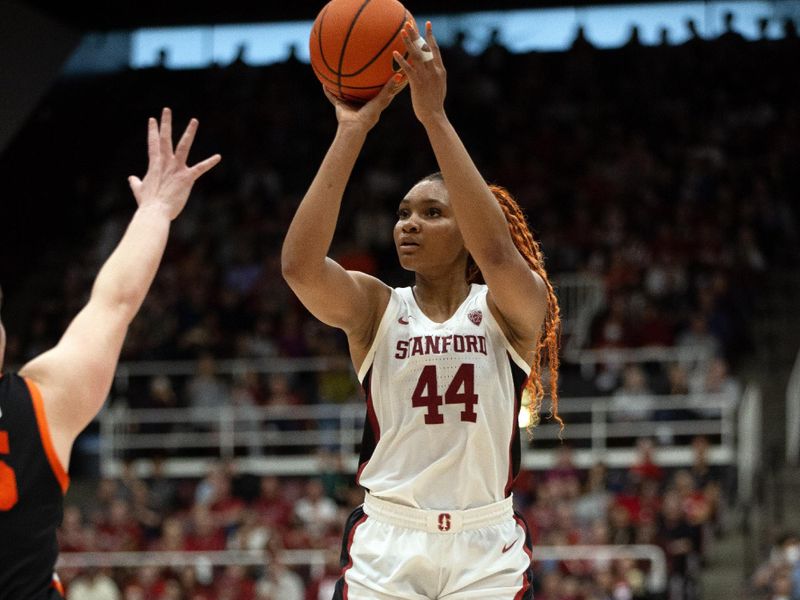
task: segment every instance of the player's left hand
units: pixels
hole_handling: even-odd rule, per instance
[[[442,61],[440,49],[432,32],[431,22],[426,22],[424,40],[411,24],[407,21],[401,33],[408,53],[408,61],[396,50],[393,55],[408,80],[411,91],[413,109],[418,119],[424,124],[430,119],[444,114],[444,101],[446,94],[446,71]]]

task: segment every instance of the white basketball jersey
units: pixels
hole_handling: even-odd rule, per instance
[[[509,343],[487,306],[487,285],[472,284],[467,298],[447,322],[436,323],[427,318],[417,305],[411,288],[394,289],[373,343],[358,374],[367,396],[367,414],[357,481],[375,496],[396,503],[417,508],[462,510],[486,505],[507,498],[519,469],[520,447],[518,417],[521,389],[531,369]]]

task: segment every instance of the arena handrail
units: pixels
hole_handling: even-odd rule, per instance
[[[340,457],[343,471],[354,473],[358,467],[357,447],[363,433],[364,405],[358,402],[340,405],[328,404],[275,407],[227,406],[216,408],[152,409],[130,409],[120,404],[102,412],[99,440],[103,475],[114,476],[121,472],[123,461],[130,457],[147,456],[155,450],[174,455],[163,464],[168,476],[202,476],[208,471],[208,458],[232,462],[237,469],[259,474],[308,475],[320,472],[316,449],[329,449]],[[563,398],[559,410],[567,421],[576,466],[586,468],[601,460],[610,467],[629,467],[638,457],[632,439],[639,437],[657,437],[667,432],[672,436],[686,438],[697,435],[716,436],[708,454],[711,464],[735,464],[738,401],[717,393],[666,396],[651,395],[641,398],[659,410],[701,410],[712,413],[692,419],[625,421],[613,417],[621,409],[610,397]],[[544,415],[542,424],[534,429],[534,449],[523,451],[522,466],[529,469],[548,468],[554,463],[559,441],[560,428]],[[656,449],[657,460],[664,466],[687,466],[692,464],[692,447],[674,444]],[[135,430],[157,425],[161,427],[181,427],[179,431],[148,433]],[[150,472],[145,460],[139,460],[137,468],[144,477]],[[203,458],[191,458],[185,449],[203,450]],[[739,438],[743,437],[742,429],[750,423],[739,421]],[[278,448],[297,448],[294,455]],[[628,440],[624,443],[613,443],[614,440]]]

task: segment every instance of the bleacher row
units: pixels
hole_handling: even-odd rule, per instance
[[[61,577],[75,599],[94,588],[116,589],[125,600],[169,598],[259,600],[318,600],[329,598],[339,573],[338,558],[342,526],[351,510],[363,501],[363,494],[332,454],[320,453],[317,478],[238,475],[222,464],[212,466],[208,475],[198,481],[167,478],[158,468],[152,476],[142,480],[129,467],[119,478],[101,480],[89,503],[68,506],[60,535],[62,555]],[[720,483],[727,475],[707,463],[708,440],[698,436],[693,442],[694,459],[690,468],[667,471],[654,462],[652,440],[640,440],[637,459],[631,469],[611,470],[599,462],[587,471],[575,467],[570,446],[563,446],[552,469],[523,472],[514,489],[515,503],[529,524],[535,549],[534,560],[538,598],[660,598],[667,587],[695,595],[705,549],[720,528],[725,507]],[[592,555],[577,558],[547,556],[547,549],[588,547]],[[145,567],[120,559],[114,567],[100,568],[128,552],[143,552]],[[634,553],[649,547],[663,550],[655,562]],[[628,556],[605,555],[607,545],[633,549]],[[173,588],[182,589],[183,596],[170,595]],[[93,556],[88,567],[80,561]]]

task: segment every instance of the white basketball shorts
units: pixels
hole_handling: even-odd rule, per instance
[[[367,494],[364,504],[352,513],[345,527],[341,558],[342,576],[337,583],[333,600],[532,600],[531,540],[525,520],[513,510],[511,498],[485,507],[461,511],[419,510],[384,501]]]

